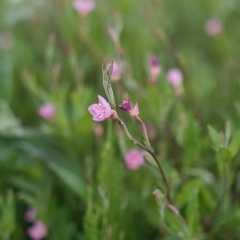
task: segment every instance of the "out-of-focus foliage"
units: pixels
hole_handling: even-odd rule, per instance
[[[240,2],[236,0],[203,0],[199,1],[185,0],[128,0],[116,1],[96,0],[96,8],[86,16],[82,16],[74,9],[72,0],[1,0],[0,5],[0,239],[24,240],[29,238],[28,230],[35,223],[27,221],[25,215],[29,206],[36,209],[36,220],[43,221],[48,231],[44,239],[58,240],[83,239],[87,240],[126,239],[136,240],[219,239],[231,240],[240,238],[240,160],[239,156],[240,140],[240,102],[239,98],[240,86]],[[185,220],[180,221],[167,206],[164,184],[156,169],[146,163],[137,171],[129,170],[124,161],[125,154],[135,146],[125,139],[115,120],[110,119],[96,124],[87,110],[90,105],[97,102],[97,95],[105,96],[102,84],[102,62],[113,60],[121,64],[121,79],[112,83],[117,106],[129,98],[138,104],[141,118],[152,126],[153,136],[150,140],[170,184],[172,201]],[[172,68],[180,68],[184,77],[183,84],[175,89],[166,79],[166,72]],[[138,139],[142,139],[136,120],[117,110],[132,135]],[[161,71],[155,84],[150,83],[150,56],[157,56]],[[38,115],[39,106],[50,102],[55,107],[54,118],[44,119]],[[223,28],[217,35],[209,35],[206,31],[206,23],[211,19],[218,19]],[[110,36],[109,32],[115,35],[115,40]]]

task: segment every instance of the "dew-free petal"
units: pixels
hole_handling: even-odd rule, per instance
[[[44,238],[47,234],[47,229],[45,225],[42,221],[36,221],[32,227],[28,228],[28,235],[29,235],[31,239],[36,240],[40,240]]]
[[[174,87],[179,87],[177,86],[181,85],[182,81],[183,81],[183,77],[182,73],[179,69],[173,68],[171,69],[167,72],[167,73],[166,77],[169,83]]]
[[[93,117],[93,120],[99,122],[111,117],[111,115],[115,112],[111,109],[110,105],[102,96],[98,95],[99,103],[97,104],[92,104],[92,105],[88,107],[88,110]]]
[[[90,12],[94,10],[96,6],[95,2],[90,0],[86,1],[80,0],[76,0],[73,2],[73,6],[81,15],[85,16],[89,14]]]
[[[53,104],[49,103],[44,103],[46,104],[41,105],[38,110],[38,113],[41,117],[46,119],[47,120],[52,120],[55,116],[55,108]]]
[[[136,170],[140,168],[144,163],[144,158],[142,153],[135,149],[133,149],[129,151],[125,156],[125,161],[128,168],[132,170]]]

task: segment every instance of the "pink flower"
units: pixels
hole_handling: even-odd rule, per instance
[[[89,106],[88,110],[93,116],[93,120],[96,121],[103,121],[107,119],[108,118],[112,117],[114,115],[115,111],[111,109],[110,105],[102,96],[98,95],[99,103],[97,104],[93,104],[90,106]]]
[[[144,158],[142,153],[135,149],[130,150],[127,154],[126,153],[125,160],[126,164],[128,168],[132,170],[136,170],[141,167],[144,163]]]
[[[104,132],[104,130],[101,124],[97,123],[94,123],[93,128],[94,132],[97,137],[102,137],[102,136]]]
[[[129,100],[125,101],[125,99],[122,104],[118,106],[123,110],[126,111],[133,117],[138,116],[139,114],[139,112],[138,103],[135,104],[134,108],[132,108],[131,101]]]
[[[115,82],[119,80],[121,76],[121,67],[119,63],[114,62],[113,64],[113,68],[111,78],[111,80]]]
[[[145,124],[147,129],[149,140],[155,140],[156,136],[156,130],[154,126],[151,122],[148,122]]]
[[[25,215],[25,219],[29,222],[33,222],[35,220],[37,211],[35,207],[29,207],[26,212]]]
[[[89,13],[95,9],[96,5],[94,1],[90,0],[86,1],[80,0],[75,0],[73,3],[74,8],[83,16],[85,16],[89,14]]]
[[[161,69],[158,63],[158,59],[156,57],[152,57],[150,61],[151,68],[150,71],[151,76],[154,78],[158,77],[161,71]]]
[[[183,77],[182,73],[179,69],[173,68],[171,69],[167,72],[167,73],[166,77],[169,83],[174,87],[179,87],[177,86],[181,85],[182,81],[183,81]]]
[[[213,18],[211,19],[210,19],[206,22],[205,26],[205,30],[208,35],[214,36],[220,34],[222,30],[222,22],[221,24],[220,20]]]
[[[52,105],[54,104],[48,103],[41,105],[38,110],[38,114],[43,118],[47,119],[48,120],[53,120],[55,116],[55,107]]]
[[[152,83],[156,83],[157,78],[160,74],[161,72],[161,68],[158,63],[158,59],[154,56],[152,58],[151,56],[150,63],[150,77],[149,81]]]
[[[36,240],[40,240],[44,238],[47,234],[47,229],[45,225],[42,221],[36,221],[32,227],[28,228],[28,235],[29,235],[31,239]]]

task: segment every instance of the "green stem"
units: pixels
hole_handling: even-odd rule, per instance
[[[221,207],[223,204],[227,195],[227,189],[228,191],[227,182],[227,177],[225,176],[223,176],[222,182],[223,180],[222,188],[222,192],[214,209],[211,215],[211,218],[210,216],[211,221],[210,225],[212,226],[214,222],[217,218],[218,213],[219,214]]]
[[[169,203],[166,203],[167,208],[177,217],[184,226],[185,228],[186,226],[186,222],[182,215],[181,215],[179,211],[176,207]]]
[[[149,153],[153,158],[157,165],[158,169],[166,187],[166,195],[169,202],[169,203],[173,202],[171,201],[170,192],[170,188],[167,179],[163,170],[157,158],[152,150],[140,143],[135,139],[132,136],[129,132],[124,122],[118,117],[117,116],[118,123],[121,128],[124,132],[127,137],[136,145],[137,145]]]

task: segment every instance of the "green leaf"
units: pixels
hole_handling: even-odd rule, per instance
[[[83,197],[85,192],[86,187],[85,184],[81,178],[74,172],[70,171],[70,170],[65,168],[58,164],[52,162],[48,164],[48,165],[53,172],[68,186],[76,193],[81,197]]]
[[[222,144],[221,139],[219,134],[212,126],[208,125],[208,129],[210,136],[212,143],[213,141],[214,146],[216,149],[216,150],[222,146]]]
[[[231,154],[229,150],[225,148],[220,148],[218,152],[217,157],[218,161],[225,163],[223,162],[228,162],[231,158]]]
[[[192,197],[195,193],[195,191],[201,188],[204,184],[204,180],[200,179],[194,179],[189,182],[183,187],[181,191],[177,196],[177,201],[180,206],[181,206],[187,203]]]
[[[225,125],[225,140],[224,145],[227,149],[228,147],[229,142],[231,135],[231,126],[229,121],[227,121]]]
[[[148,153],[144,153],[144,158],[146,162],[157,169],[158,169],[158,166],[156,162],[152,156]]]
[[[198,236],[198,227],[200,222],[199,209],[198,191],[199,190],[195,189],[191,199],[190,200],[187,205],[186,213],[188,225],[190,237],[193,237]]]
[[[236,155],[239,150],[240,146],[240,130],[238,130],[231,141],[230,145],[229,146],[229,150],[231,154],[232,159],[235,155]]]
[[[216,201],[213,196],[209,189],[207,187],[203,187],[200,189],[200,193],[201,199],[204,205],[209,209],[213,209],[214,207],[215,205],[216,207]]]
[[[166,209],[165,213],[166,223],[165,227],[168,231],[170,233],[177,236],[185,236],[186,238],[186,234],[180,221],[173,213]],[[184,239],[186,239],[185,237]]]
[[[10,144],[14,144],[32,156],[36,157],[40,160],[44,161],[47,166],[69,187],[76,193],[81,197],[83,197],[85,192],[85,182],[81,179],[80,170],[78,175],[79,166],[71,157],[67,155],[62,152],[54,145],[48,140],[41,135],[33,134],[29,133],[21,136],[22,137],[6,137],[0,136],[0,138]]]
[[[76,233],[76,225],[77,223],[70,220],[68,210],[69,210],[67,206],[58,209],[54,215],[52,220],[50,221],[52,222],[51,227],[51,239],[54,240],[60,240],[73,239],[74,233],[75,231]]]
[[[7,100],[5,101],[10,101],[12,95],[13,85],[13,76],[12,65],[10,60],[5,52],[0,49],[0,99]]]
[[[229,170],[229,163],[231,158],[231,154],[229,150],[225,148],[220,148],[217,154],[217,158],[218,168],[219,171],[222,175],[225,171],[226,174]]]
[[[30,72],[28,70],[24,70],[22,74],[22,79],[23,83],[28,91],[34,95],[35,95],[40,99],[43,101],[47,101],[45,100],[49,99],[48,93],[39,85],[37,83],[36,77]]]
[[[0,211],[1,215],[0,228],[0,237],[5,237],[5,239],[10,239],[10,237],[13,233],[15,230],[16,226],[15,217],[16,211],[16,207],[14,198],[14,194],[12,190],[11,189],[7,191],[6,196],[3,196],[3,198],[0,194]]]

